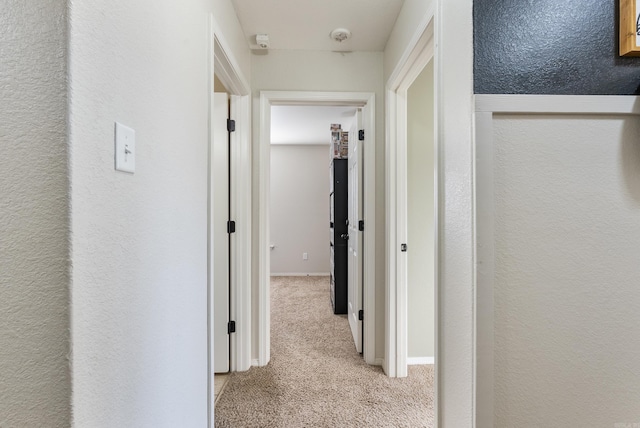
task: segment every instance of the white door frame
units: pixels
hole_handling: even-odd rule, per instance
[[[408,309],[407,290],[407,260],[406,253],[400,251],[401,244],[407,242],[407,173],[407,90],[428,63],[434,59],[434,15],[432,10],[427,15],[422,25],[418,30],[415,43],[408,49],[399,65],[389,79],[387,85],[387,136],[385,148],[386,156],[386,240],[387,279],[386,284],[386,322],[385,371],[389,377],[407,377],[407,328],[407,313]],[[435,257],[434,282],[437,296],[438,282],[438,249],[439,238],[438,229],[438,158],[437,130],[434,131],[435,150],[434,154],[435,162],[434,194],[435,204]],[[437,362],[438,348],[437,332],[438,328],[437,306],[435,316],[435,358]],[[437,128],[437,118],[434,123]]]
[[[367,141],[371,141],[371,149],[364,149],[364,172],[363,184],[364,198],[363,215],[365,223],[364,239],[367,244],[364,251],[363,308],[365,315],[363,358],[369,364],[375,364],[375,254],[376,250],[375,231],[375,94],[371,92],[314,92],[292,91],[260,91],[260,122],[258,166],[259,170],[259,195],[258,252],[259,256],[258,273],[259,283],[258,302],[258,358],[257,365],[264,366],[270,361],[270,291],[269,215],[271,110],[272,105],[318,105],[341,106],[363,106],[368,103],[370,107],[370,118],[363,118],[363,123],[370,124],[372,137],[365,136]]]
[[[362,305],[362,274],[363,270],[362,259],[363,240],[359,228],[359,222],[362,218],[362,198],[363,194],[362,187],[363,183],[362,176],[362,149],[363,143],[359,139],[358,130],[362,129],[362,109],[357,109],[354,122],[349,130],[352,137],[349,141],[348,152],[348,219],[347,233],[349,237],[347,244],[348,255],[347,268],[348,272],[347,289],[347,315],[356,350],[362,353],[362,322],[359,318],[358,312]],[[353,168],[355,162],[355,175]]]
[[[211,237],[212,241],[211,249],[213,261],[212,279],[213,289],[213,338],[214,342],[213,351],[214,373],[226,373],[230,371],[230,337],[228,332],[227,324],[230,319],[229,302],[230,302],[229,235],[220,233],[224,229],[229,218],[229,207],[230,195],[228,190],[229,180],[229,133],[227,129],[227,121],[229,117],[229,95],[226,91],[213,93],[214,109],[211,119],[214,137],[209,159],[211,163],[210,176],[211,194],[215,196],[211,206],[211,223],[214,227]]]
[[[236,131],[231,134],[231,178],[232,182],[231,195],[231,214],[236,223],[236,232],[233,236],[231,254],[232,258],[230,296],[231,301],[230,318],[236,321],[236,333],[231,335],[230,354],[230,371],[247,371],[251,365],[251,165],[251,144],[250,85],[243,75],[228,43],[224,37],[213,15],[209,16],[209,82],[208,89],[209,111],[209,157],[212,153],[213,132],[211,119],[213,112],[214,74],[230,92],[231,118],[236,120]],[[207,238],[207,295],[207,334],[208,370],[207,377],[208,399],[208,427],[214,427],[213,388],[213,312],[214,308],[213,295],[213,254],[210,248],[213,242],[211,222],[212,205],[215,197],[212,191],[211,172],[212,158],[209,159]]]
[[[477,263],[475,251],[475,160],[473,112],[473,21],[471,0],[435,0],[422,18],[388,81],[386,96],[387,102],[387,180],[386,235],[388,248],[398,249],[395,206],[397,189],[394,179],[397,172],[396,162],[398,155],[395,144],[398,137],[398,126],[404,127],[402,106],[407,102],[391,90],[413,65],[420,54],[428,27],[432,26],[434,53],[435,119],[436,137],[435,141],[437,208],[436,214],[435,317],[435,426],[476,426],[476,328],[474,316],[477,305],[475,292]],[[390,369],[398,370],[397,355],[398,346],[407,344],[396,337],[406,322],[398,318],[402,300],[407,294],[396,288],[396,254],[387,252],[386,326],[387,336],[387,347],[393,360],[388,365]]]

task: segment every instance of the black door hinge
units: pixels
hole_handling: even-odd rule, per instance
[[[236,325],[235,321],[229,321],[228,324],[228,334],[235,333],[236,331]]]
[[[227,131],[230,132],[234,132],[235,130],[235,120],[229,119],[227,119]]]
[[[358,134],[358,138],[361,142],[362,141],[365,139],[364,134],[365,136],[365,131],[363,130],[359,130]]]
[[[361,308],[361,310],[359,310],[358,315],[358,319],[359,321],[363,321],[364,317],[364,312]]]
[[[235,221],[228,221],[227,224],[227,233],[231,234],[236,232],[236,226]]]
[[[358,230],[360,231],[364,231],[364,220],[360,220],[358,224]]]

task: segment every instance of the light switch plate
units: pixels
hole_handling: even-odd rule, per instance
[[[131,128],[115,121],[115,169],[121,171],[131,173],[135,173],[135,131]]]

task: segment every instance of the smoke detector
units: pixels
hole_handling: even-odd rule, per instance
[[[339,42],[343,42],[351,37],[351,31],[347,29],[343,28],[337,28],[330,33],[330,37],[334,40]]]
[[[260,49],[268,49],[269,47],[269,36],[266,34],[257,34],[256,37],[256,43]]]

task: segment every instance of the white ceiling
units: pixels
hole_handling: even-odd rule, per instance
[[[270,49],[342,51],[383,51],[387,40],[396,20],[404,0],[232,0],[247,41],[252,49],[256,48],[255,39],[256,34],[269,34]],[[348,28],[352,33],[352,38],[343,42],[338,42],[330,39],[330,32],[339,27]]]
[[[330,144],[330,124],[335,123],[341,124],[343,130],[349,131],[356,111],[356,107],[303,106],[271,106],[271,144]]]

